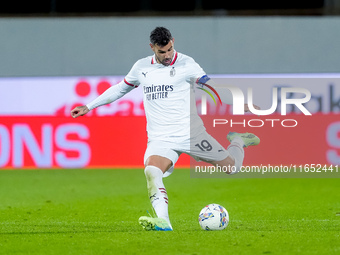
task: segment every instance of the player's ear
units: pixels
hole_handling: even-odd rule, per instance
[[[149,45],[150,45],[152,51],[154,51],[154,46],[151,42]]]

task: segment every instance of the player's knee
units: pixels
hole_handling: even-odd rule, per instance
[[[159,168],[164,174],[172,165],[172,161],[167,158],[159,156],[150,156],[146,161],[146,169],[149,166],[153,166]]]

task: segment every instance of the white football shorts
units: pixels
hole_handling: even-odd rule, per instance
[[[214,138],[206,132],[204,132],[199,135],[195,137],[188,139],[183,140],[183,138],[179,137],[175,137],[169,138],[165,141],[161,140],[150,140],[147,145],[147,148],[144,155],[144,164],[150,156],[156,155],[161,156],[167,158],[172,161],[172,166],[164,175],[164,177],[169,176],[173,172],[175,164],[182,153],[185,153],[191,156],[197,161],[201,161],[210,162],[223,160],[229,156],[229,152]]]

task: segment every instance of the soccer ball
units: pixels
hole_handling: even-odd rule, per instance
[[[229,222],[229,216],[227,210],[222,206],[218,204],[209,204],[202,209],[199,214],[199,223],[202,229],[205,230],[222,230],[226,228]]]

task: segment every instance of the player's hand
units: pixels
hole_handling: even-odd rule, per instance
[[[248,104],[245,104],[244,107],[244,111],[246,112],[250,112]],[[260,110],[261,108],[259,106],[255,105],[253,105],[256,110]]]
[[[71,111],[71,116],[74,118],[78,118],[76,117],[82,116],[86,114],[90,111],[86,105],[82,106],[79,106],[75,108]]]

